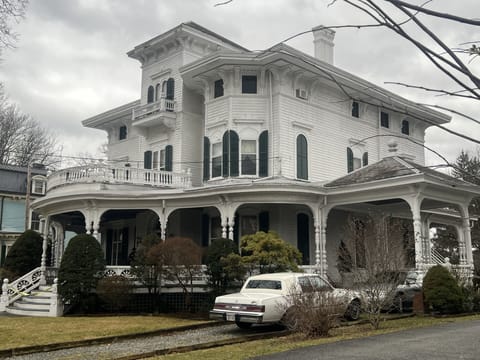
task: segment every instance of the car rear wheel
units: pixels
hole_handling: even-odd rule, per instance
[[[253,323],[249,323],[238,321],[235,322],[237,326],[241,329],[247,329],[251,328],[252,324]]]
[[[345,313],[345,317],[347,320],[354,321],[358,320],[360,316],[361,310],[361,304],[359,300],[358,299],[354,299],[349,304]]]

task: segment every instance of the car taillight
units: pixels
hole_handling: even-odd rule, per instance
[[[227,308],[227,304],[221,303],[215,303],[214,305],[214,309],[225,309]]]
[[[265,306],[263,305],[246,305],[246,311],[255,312],[264,312],[265,310]]]

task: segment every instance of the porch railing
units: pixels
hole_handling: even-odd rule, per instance
[[[157,113],[164,112],[175,112],[175,101],[163,98],[162,98],[156,102],[145,104],[133,109],[132,114],[132,120],[135,121]]]
[[[47,183],[47,191],[62,185],[80,183],[92,183],[99,182],[119,184],[148,185],[160,187],[181,188],[187,188],[191,187],[191,172],[176,173],[168,171],[164,171],[127,167],[113,166],[105,164],[93,164],[91,165],[75,167],[60,170],[49,175]]]

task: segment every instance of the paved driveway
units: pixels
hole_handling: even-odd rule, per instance
[[[426,328],[409,330],[395,333],[322,345],[314,346],[258,358],[259,359],[274,359],[311,360],[315,359],[328,360],[398,360],[480,360],[480,320],[474,320],[447,324]]]

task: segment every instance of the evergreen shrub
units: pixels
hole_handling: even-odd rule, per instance
[[[425,309],[434,313],[445,314],[449,314],[462,312],[463,308],[463,295],[462,290],[453,276],[446,268],[440,265],[430,268],[423,280],[423,290],[425,305]]]

